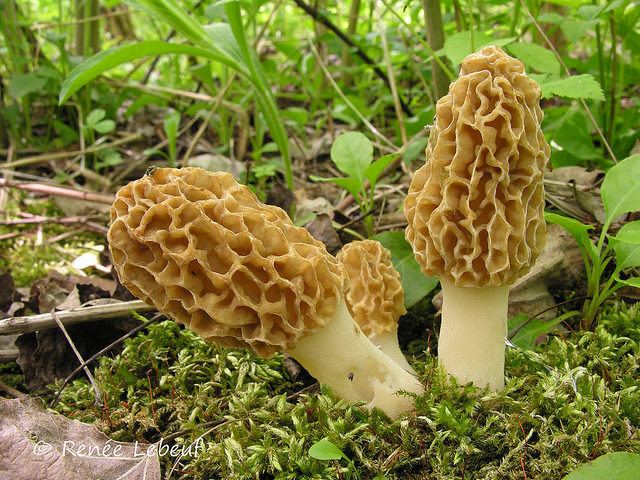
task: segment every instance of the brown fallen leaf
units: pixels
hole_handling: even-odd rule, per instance
[[[0,401],[0,479],[23,480],[45,479],[50,480],[91,480],[99,478],[103,480],[135,479],[160,480],[160,466],[157,454],[157,444],[130,443],[113,441],[94,427],[45,410],[35,399],[26,396],[16,399]]]

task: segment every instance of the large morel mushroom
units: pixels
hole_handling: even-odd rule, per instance
[[[545,244],[543,173],[548,160],[550,150],[541,130],[540,90],[537,84],[526,76],[523,64],[491,45],[465,58],[462,63],[459,78],[451,84],[448,94],[437,102],[435,121],[426,151],[427,163],[415,173],[405,203],[405,213],[408,223],[406,234],[424,273],[440,278],[443,292],[442,322],[438,346],[438,356],[445,369],[462,383],[472,382],[478,386],[498,390],[504,386],[504,357],[507,329],[508,288],[515,280],[529,271]]]
[[[160,168],[119,190],[112,208],[108,238],[114,266],[122,283],[135,295],[202,336],[205,340],[227,346],[250,348],[263,357],[283,350],[300,362],[316,379],[332,388],[337,395],[349,401],[365,401],[369,407],[379,407],[392,418],[412,408],[413,399],[396,394],[400,390],[422,393],[421,384],[376,348],[350,317],[343,296],[344,274],[336,259],[303,228],[294,226],[282,208],[262,204],[248,188],[237,183],[231,175],[194,168],[175,169]]]

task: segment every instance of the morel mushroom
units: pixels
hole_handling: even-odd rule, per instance
[[[398,319],[407,312],[404,306],[404,296],[399,273],[392,264],[390,252],[375,240],[362,240],[349,243],[343,247],[336,257],[343,267],[347,277],[345,292],[347,306],[354,320],[373,343],[377,345],[388,356],[406,370],[414,372],[401,351],[398,342]]]
[[[427,163],[415,173],[405,203],[405,212],[408,223],[406,234],[424,273],[440,277],[443,293],[442,322],[438,346],[438,356],[443,367],[461,382],[498,390],[504,386],[504,357],[509,286],[518,278],[528,272],[545,244],[543,172],[551,152],[540,127],[543,115],[540,105],[540,90],[537,84],[526,76],[523,64],[491,45],[465,58],[462,63],[459,78],[451,84],[448,94],[437,102],[435,122],[426,151]]]
[[[268,356],[278,351],[285,351],[300,362],[316,379],[332,388],[336,394],[349,401],[364,400],[369,407],[379,407],[392,418],[411,409],[414,403],[410,397],[396,395],[399,390],[420,393],[423,387],[416,379],[389,359],[372,344],[350,317],[343,298],[344,275],[337,261],[305,229],[294,226],[283,209],[262,204],[248,188],[237,183],[231,175],[194,168],[175,169],[160,168],[118,190],[111,212],[111,224],[108,235],[114,265],[121,281],[133,294],[199,334],[206,340],[227,346],[252,348],[259,355]]]

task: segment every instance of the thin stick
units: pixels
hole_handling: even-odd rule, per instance
[[[15,349],[8,349],[6,350],[0,350],[0,362],[9,362],[14,361],[18,358],[19,352],[19,350]]]
[[[5,393],[14,398],[18,398],[23,396],[26,395],[26,394],[2,382],[0,382],[0,391],[4,392]]]
[[[17,183],[5,178],[0,178],[0,187],[8,187],[42,194],[72,198],[89,202],[111,205],[114,199],[113,195],[95,193],[78,190],[75,189],[40,183]]]
[[[190,143],[182,158],[182,164],[186,165],[200,139],[206,130],[213,116],[220,106],[229,88],[235,80],[235,73],[233,73],[225,85],[215,98],[213,104]]]
[[[65,387],[72,378],[81,370],[94,360],[110,350],[114,347],[141,330],[163,317],[163,314],[158,314],[145,322],[134,328],[130,331],[96,353],[83,362],[66,377],[59,389],[56,395],[50,404],[50,409],[56,404],[59,397]]]
[[[156,309],[139,300],[123,302],[85,307],[57,312],[57,318],[66,325],[70,325],[97,320],[116,318],[128,315],[131,311],[146,312],[155,310]],[[6,335],[31,332],[53,328],[56,326],[56,321],[50,313],[29,316],[15,317],[0,320],[0,335]]]
[[[524,0],[520,0],[521,3],[529,18],[545,41],[547,45],[553,53],[563,68],[567,76],[571,76],[571,73],[553,44],[544,31],[535,19]],[[604,146],[613,162],[618,163],[617,158],[610,146],[607,140],[586,103],[584,99],[579,100],[598,135],[603,143]]]
[[[52,309],[50,313],[56,323],[64,335],[67,341],[77,358],[80,364],[85,364],[83,368],[85,373],[93,387],[94,391],[95,399],[95,405],[102,405],[102,396],[99,388],[93,376],[84,361],[81,354],[80,354],[64,326],[56,314],[55,309]]]
[[[135,133],[109,143],[105,143],[100,145],[95,145],[82,150],[68,151],[44,154],[16,160],[12,162],[7,162],[0,165],[0,169],[8,169],[52,161],[62,160],[80,155],[84,155],[90,153],[95,153],[103,150],[112,148],[141,139],[142,135],[139,133]]]

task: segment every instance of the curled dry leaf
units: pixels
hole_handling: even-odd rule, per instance
[[[43,479],[52,480],[83,480],[99,478],[103,480],[129,479],[160,480],[160,467],[158,458],[148,444],[116,442],[110,439],[93,426],[69,419],[61,415],[45,411],[37,401],[27,396],[17,399],[0,401],[0,479],[23,480]]]

